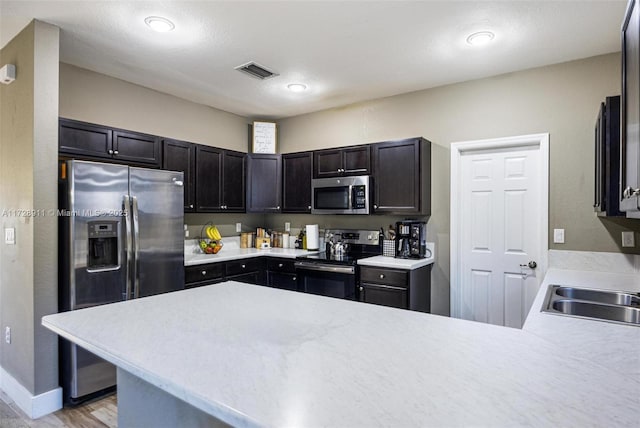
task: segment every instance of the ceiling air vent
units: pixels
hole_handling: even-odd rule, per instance
[[[262,66],[252,61],[242,65],[235,67],[236,70],[243,72],[251,76],[262,80],[270,78],[278,75],[278,73],[273,72]]]

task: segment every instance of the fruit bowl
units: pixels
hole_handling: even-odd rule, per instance
[[[221,250],[223,246],[223,242],[221,240],[199,239],[199,246],[201,250],[204,254],[217,254]]]
[[[216,226],[210,223],[206,223],[202,228],[201,233],[201,237],[198,243],[200,248],[203,253],[208,254],[217,254],[222,248],[223,244],[221,235],[219,231]]]

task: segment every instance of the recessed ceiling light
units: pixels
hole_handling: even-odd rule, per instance
[[[288,85],[287,86],[287,87],[290,91],[295,92],[302,92],[306,90],[307,88],[307,86],[303,84],[299,83],[292,83]]]
[[[477,32],[470,35],[466,38],[467,43],[473,46],[479,46],[487,44],[493,40],[495,36],[494,32],[486,31],[480,31],[482,32]]]
[[[160,32],[168,32],[174,30],[175,26],[171,21],[165,18],[156,16],[150,16],[144,19],[147,26],[148,26],[155,31]]]

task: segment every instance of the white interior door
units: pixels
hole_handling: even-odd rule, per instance
[[[543,277],[546,261],[543,256],[546,252],[547,204],[542,202],[547,198],[545,170],[542,164],[545,160],[539,143],[535,140],[530,142],[519,140],[515,146],[510,146],[503,139],[492,141],[487,139],[476,146],[467,142],[463,151],[455,147],[457,177],[455,181],[456,189],[452,188],[452,197],[458,200],[452,204],[452,223],[457,229],[451,233],[457,244],[452,246],[456,253],[451,267],[458,270],[452,277],[452,306],[452,315],[460,318],[517,328],[521,327],[531,306]]]

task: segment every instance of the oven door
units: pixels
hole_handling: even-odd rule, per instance
[[[325,296],[353,300],[355,300],[356,288],[356,281],[355,266],[345,265],[326,264],[310,262],[299,261],[295,263],[298,286],[298,290],[303,292]]]

